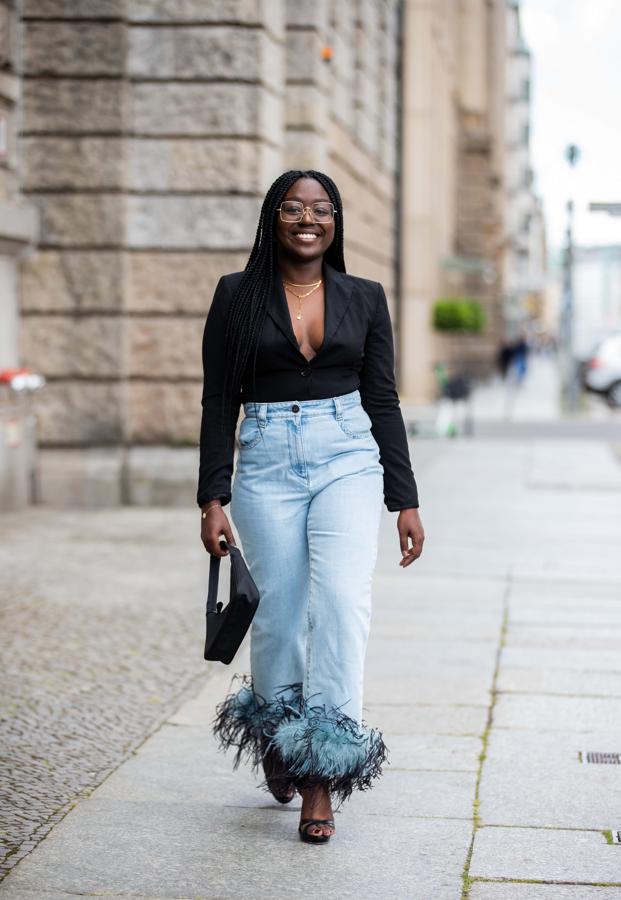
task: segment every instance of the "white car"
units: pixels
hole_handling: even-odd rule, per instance
[[[606,395],[607,403],[612,407],[621,407],[621,333],[616,333],[605,338],[598,342],[586,363],[584,378],[585,385],[588,390]]]

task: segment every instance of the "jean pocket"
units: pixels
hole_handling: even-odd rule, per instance
[[[357,438],[364,438],[370,436],[372,421],[362,405],[355,405],[348,407],[342,408],[339,414],[337,414],[337,421],[341,429],[348,437]]]
[[[247,450],[252,448],[258,443],[262,436],[263,428],[256,417],[252,416],[246,416],[242,421],[239,429],[238,442],[241,449]]]

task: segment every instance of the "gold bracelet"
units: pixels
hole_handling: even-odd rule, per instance
[[[219,503],[214,503],[205,510],[202,513],[201,519],[205,519],[207,516],[208,512],[215,508],[222,508],[221,504]]]

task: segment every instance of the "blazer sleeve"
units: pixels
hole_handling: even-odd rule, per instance
[[[234,462],[235,432],[240,406],[239,399],[225,428],[221,424],[221,406],[225,374],[224,337],[231,296],[223,275],[217,285],[205,324],[202,345],[202,356],[204,377],[202,396],[202,413],[200,435],[200,455],[197,500],[199,507],[213,499],[220,499],[223,507],[231,501],[231,482]]]
[[[418,491],[411,465],[406,431],[395,381],[394,366],[394,347],[392,326],[386,296],[382,285],[378,284],[377,304],[373,320],[366,338],[360,389],[362,404],[372,421],[372,433],[380,449],[380,462],[384,469],[384,502],[389,511],[419,507]]]

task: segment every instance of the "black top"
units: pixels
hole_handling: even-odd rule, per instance
[[[324,260],[325,317],[324,340],[316,355],[309,362],[298,347],[282,282],[278,277],[270,298],[257,352],[255,393],[251,392],[252,353],[247,368],[247,384],[243,378],[235,419],[241,404],[248,401],[266,402],[328,398],[360,390],[362,404],[372,422],[372,433],[380,449],[380,462],[384,469],[384,501],[388,510],[393,511],[419,506],[416,482],[412,471],[406,433],[395,382],[393,332],[385,293],[380,283],[339,272]],[[230,503],[235,441],[235,424],[223,435],[220,425],[220,407],[225,373],[224,340],[226,320],[232,295],[244,273],[236,272],[222,277],[218,283],[206,321],[202,346],[204,378],[200,443],[200,463],[197,501],[200,506],[219,497],[223,506]]]

